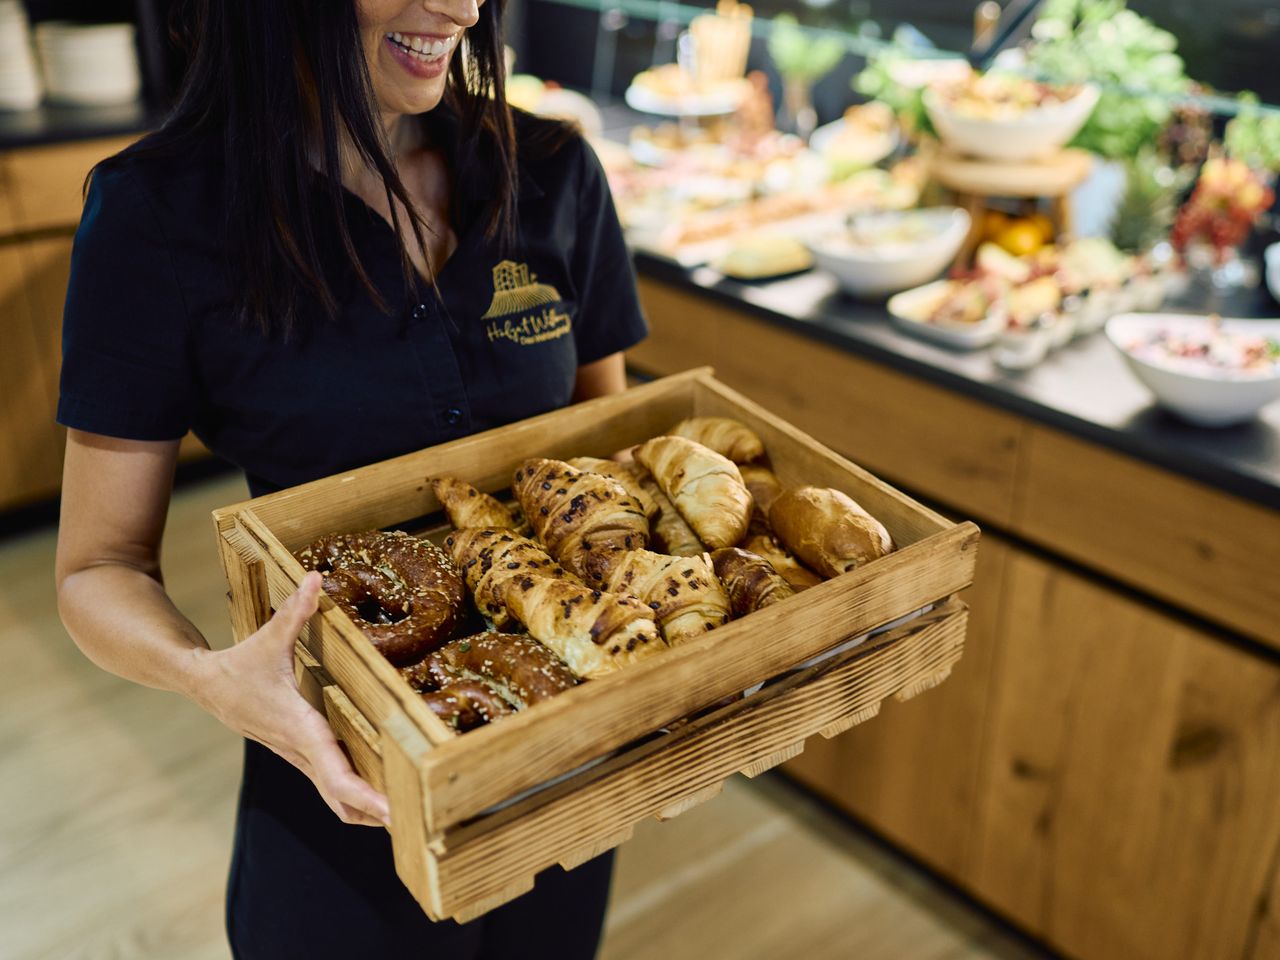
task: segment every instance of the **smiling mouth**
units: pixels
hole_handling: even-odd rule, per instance
[[[456,35],[443,39],[433,39],[419,35],[409,35],[395,32],[385,34],[390,41],[408,55],[424,63],[433,63],[438,62],[448,55],[455,43]]]

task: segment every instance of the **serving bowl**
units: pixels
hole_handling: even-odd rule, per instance
[[[925,89],[923,103],[931,121],[943,142],[954,151],[976,157],[1007,162],[1030,160],[1049,154],[1065,146],[1086,122],[1098,100],[1099,92],[1097,86],[1083,85],[1075,95],[1064,101],[1025,109],[1015,117],[989,118],[977,117],[954,108],[936,88]]]
[[[1144,354],[1140,346],[1160,330],[1195,337],[1209,333],[1210,320],[1202,316],[1167,314],[1130,314],[1114,315],[1105,326],[1106,336],[1120,353],[1133,373],[1155,396],[1158,403],[1189,422],[1202,426],[1224,426],[1251,420],[1263,407],[1280,398],[1280,360],[1261,370],[1210,370],[1206,366],[1175,357],[1160,359]],[[1280,339],[1280,320],[1223,320],[1220,327],[1224,333]]]
[[[834,275],[842,289],[857,297],[881,297],[916,287],[937,277],[955,258],[969,230],[970,218],[966,211],[954,206],[859,215],[850,228],[818,235],[807,242],[818,267]],[[921,236],[893,239],[914,225],[918,225]],[[884,242],[858,242],[857,238],[873,238],[877,233],[885,236]]]

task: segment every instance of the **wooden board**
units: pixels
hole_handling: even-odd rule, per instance
[[[1012,519],[1018,452],[1026,425],[1018,418],[952,392],[751,317],[743,311],[715,303],[709,297],[641,277],[639,287],[652,335],[627,353],[628,364],[647,372],[665,376],[696,362],[714,365],[720,382],[740,390],[824,444],[892,480],[910,484],[911,489],[945,502],[965,516],[1007,525]]]
[[[1280,514],[1154,467],[1039,426],[1028,435],[1023,496],[1015,523],[1018,531],[1083,564],[1220,623],[1280,650]]]
[[[295,589],[304,572],[289,551],[331,531],[421,525],[420,518],[439,508],[426,481],[431,476],[451,473],[492,492],[505,488],[516,466],[529,455],[604,455],[664,432],[674,421],[692,414],[734,415],[760,433],[783,480],[805,480],[844,489],[885,524],[899,546],[895,553],[612,676],[581,685],[544,704],[461,736],[453,735],[326,596],[301,641],[344,697],[325,700],[326,711],[349,735],[361,728],[345,710],[347,703],[377,734],[377,748],[363,751],[364,763],[381,762],[392,804],[393,840],[402,877],[432,915],[466,915],[516,895],[533,877],[507,874],[489,857],[484,880],[478,872],[465,890],[449,869],[468,849],[476,857],[474,817],[488,828],[493,806],[564,775],[640,742],[673,721],[694,714],[847,640],[953,594],[972,582],[978,530],[971,524],[954,524],[928,510],[699,370],[218,511],[215,520],[231,582],[237,636],[255,627]],[[680,791],[665,794],[640,816],[672,811],[744,766],[753,774],[794,756],[806,735],[867,718],[884,693],[865,703],[815,699],[809,711],[798,708],[781,742],[774,733],[741,742],[754,751],[740,762],[728,739],[717,753],[701,754]],[[631,822],[615,817],[609,804],[595,834],[568,847],[569,833],[549,843],[554,862],[574,862],[620,841]],[[934,685],[950,668],[906,658],[879,680],[905,697]],[[956,657],[964,620],[951,618],[945,633]],[[517,817],[510,828],[523,846],[533,842]],[[730,770],[713,775],[725,762],[719,754],[734,757]]]
[[[1274,896],[1280,829],[1280,669],[1113,591],[1022,551],[1011,551],[1007,562],[1002,650],[993,681],[984,769],[985,790],[976,831],[973,885],[978,895],[1070,956],[1146,960],[1246,957],[1269,934],[1265,903]]]

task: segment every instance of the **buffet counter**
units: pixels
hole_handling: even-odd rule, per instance
[[[1280,952],[1280,890],[1274,865],[1280,848],[1280,625],[1280,408],[1247,426],[1215,431],[1187,427],[1157,410],[1100,333],[1072,343],[1026,374],[1003,374],[984,353],[958,354],[900,335],[881,307],[846,300],[825,275],[810,273],[767,284],[744,284],[640,255],[640,285],[653,333],[627,357],[637,371],[659,375],[699,364],[827,444],[957,518],[976,519],[984,529],[965,656],[947,685],[908,704],[887,704],[878,720],[830,741],[812,741],[789,773],[1053,947],[1079,957],[1271,957]]]

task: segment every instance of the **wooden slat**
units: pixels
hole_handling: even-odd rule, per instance
[[[694,380],[704,373],[693,369],[684,375],[582,403],[570,409],[557,411],[336,476],[323,479],[250,501],[256,514],[286,549],[296,549],[334,530],[357,530],[387,527],[440,509],[427,483],[428,477],[449,474],[462,477],[486,492],[508,488],[515,464],[527,456],[609,455],[619,448],[611,445],[619,438],[635,437],[634,443],[666,428],[690,408]],[[220,514],[235,514],[249,506],[247,502],[223,509]]]
[[[675,808],[688,798],[706,799],[725,778],[846,715],[860,712],[922,677],[949,670],[961,654],[966,615],[962,604],[953,602],[913,623],[763,690],[752,699],[691,722],[661,740],[644,744],[596,769],[518,805],[444,835],[447,849],[435,848],[440,882],[446,893],[446,911],[478,901],[489,902],[519,876],[532,875],[557,861],[566,844],[599,846],[623,825]]]
[[[403,713],[394,712],[382,719],[380,743],[385,780],[384,787],[392,813],[390,829],[396,873],[426,911],[438,915],[444,910],[438,896],[439,886],[428,858],[425,820],[422,814],[424,790],[421,774],[422,760],[433,748],[420,731]]]
[[[870,564],[812,588],[784,603],[776,604],[605,679],[581,685],[532,710],[476,730],[434,752],[427,762],[428,810],[435,831],[475,815],[495,803],[574,768],[671,721],[702,708],[902,614],[959,591],[971,582],[978,530],[967,523],[900,550]],[[764,637],[786,638],[786,642],[761,643]]]
[[[1008,555],[1003,647],[994,683],[984,764],[986,786],[975,857],[976,893],[1069,955],[1107,960],[1157,960],[1241,957],[1261,927],[1259,910],[1274,893],[1276,858],[1280,843],[1280,669],[1116,592],[1020,551]]]
[[[233,641],[239,643],[256,631],[270,619],[272,611],[264,563],[265,555],[255,541],[244,533],[233,517],[225,516],[215,519],[215,533],[220,557],[228,584],[227,597],[232,628]]]
[[[974,582],[964,595],[971,608],[964,657],[942,688],[904,703],[886,702],[876,722],[860,726],[829,742],[810,740],[803,755],[787,765],[786,772],[839,807],[874,826],[876,830],[956,882],[970,884],[972,851],[984,786],[980,777],[984,735],[993,671],[999,656],[999,627],[1003,580],[1008,548],[1005,541],[984,531]]]
[[[648,373],[665,374],[696,364],[714,365],[720,381],[744,392],[778,416],[877,473],[956,508],[961,514],[1008,524],[1011,520],[1019,444],[1026,424],[1022,419],[887,367],[758,320],[743,311],[718,304],[705,295],[681,290],[661,282],[641,277],[640,290],[651,328],[651,336],[627,353],[628,364]]]
[[[1022,505],[1016,523],[1017,531],[1083,564],[1280,649],[1280,514],[1047,428],[1035,428],[1029,439]]]
[[[16,149],[9,154],[10,181],[13,186],[14,229],[24,231],[57,228],[73,228],[79,223],[82,207],[82,189],[85,177],[94,164],[122,149],[138,137],[126,136]]]

